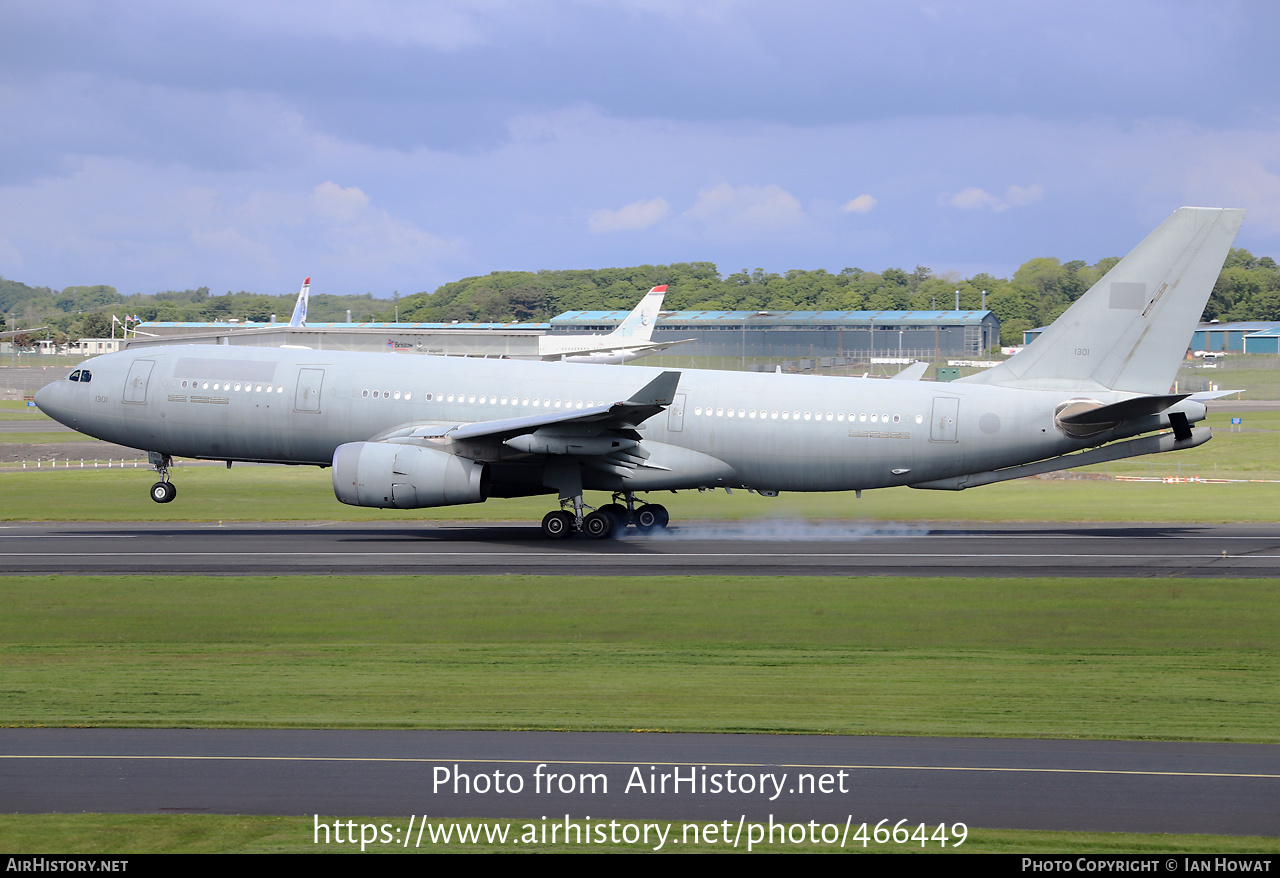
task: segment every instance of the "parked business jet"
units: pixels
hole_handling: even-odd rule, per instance
[[[667,510],[636,498],[642,492],[718,487],[743,488],[771,496],[781,491],[848,491],[893,486],[956,490],[1033,474],[1197,446],[1210,439],[1203,403],[1187,394],[1169,392],[1180,361],[1244,215],[1240,209],[1181,208],[1156,229],[1019,355],[985,372],[949,383],[587,365],[211,345],[149,347],[95,357],[36,394],[38,407],[68,426],[103,440],[148,451],[161,479],[150,491],[156,502],[170,502],[177,493],[168,473],[173,457],[331,466],[335,495],[344,504],[385,508],[426,508],[526,495],[555,494],[561,502],[541,523],[546,535],[607,537],[627,526],[646,531],[667,525]],[[591,512],[582,497],[587,490],[612,492],[613,502]]]
[[[677,344],[686,343],[689,339],[655,343],[651,339],[668,286],[662,285],[653,287],[627,317],[611,332],[605,335],[545,336],[539,338],[539,357],[544,360],[560,360],[577,363],[616,364],[656,353]]]

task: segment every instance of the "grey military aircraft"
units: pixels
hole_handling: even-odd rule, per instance
[[[161,478],[150,490],[155,502],[170,502],[177,493],[169,473],[172,457],[330,466],[335,494],[342,503],[380,508],[427,508],[527,495],[555,494],[561,503],[541,523],[548,537],[608,537],[629,526],[643,532],[667,526],[667,509],[636,498],[644,492],[727,487],[774,495],[781,491],[852,491],[892,486],[953,490],[1109,460],[1195,447],[1210,439],[1201,397],[1169,391],[1179,362],[1243,218],[1241,209],[1181,208],[1157,228],[1020,354],[984,372],[950,383],[688,370],[225,346],[159,346],[95,357],[36,394],[38,407],[68,426],[101,439],[147,451]],[[583,497],[586,490],[611,492],[612,502],[591,512]]]

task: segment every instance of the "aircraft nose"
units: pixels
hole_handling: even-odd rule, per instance
[[[65,379],[61,379],[42,388],[35,393],[34,400],[41,411],[58,421],[64,423],[67,416],[66,408],[62,402]]]

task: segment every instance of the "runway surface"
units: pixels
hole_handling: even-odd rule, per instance
[[[1045,524],[980,525],[770,522],[743,523],[677,522],[664,534],[600,541],[578,538],[556,542],[543,537],[536,523],[436,524],[290,523],[286,524],[116,523],[16,523],[0,526],[0,574],[353,574],[434,574],[656,575],[661,574],[798,575],[1280,577],[1280,525]]]
[[[550,819],[768,820],[836,824],[906,820],[911,825],[965,822],[969,827],[1280,836],[1280,746],[1138,742],[736,735],[368,731],[2,729],[0,735],[1,811],[12,813],[87,812],[291,814],[337,817],[418,816]]]

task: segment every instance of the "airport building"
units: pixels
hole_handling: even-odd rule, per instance
[[[651,340],[659,342],[693,339],[671,352],[702,357],[785,359],[839,357],[868,361],[872,358],[903,357],[925,360],[982,355],[999,343],[1000,323],[993,311],[686,311],[664,312],[658,320]],[[569,311],[550,320],[550,334],[597,334],[611,332],[628,313],[621,311]]]
[[[1193,335],[1190,347],[1193,351],[1262,354],[1273,354],[1280,353],[1277,346],[1278,333],[1280,321],[1246,321],[1242,322],[1200,324]]]
[[[728,359],[777,360],[839,357],[848,362],[869,362],[872,358],[899,357],[927,360],[980,356],[999,343],[999,319],[990,311],[874,311],[818,312],[790,311],[665,311],[655,324],[653,342],[691,340],[668,351],[670,355]],[[331,323],[292,328],[282,324],[242,323],[141,323],[127,341],[126,347],[178,343],[230,344],[274,347],[286,344],[326,350],[363,350],[487,357],[530,357],[538,355],[538,337],[606,334],[616,328],[629,311],[569,311],[547,322],[508,324],[468,323]]]

